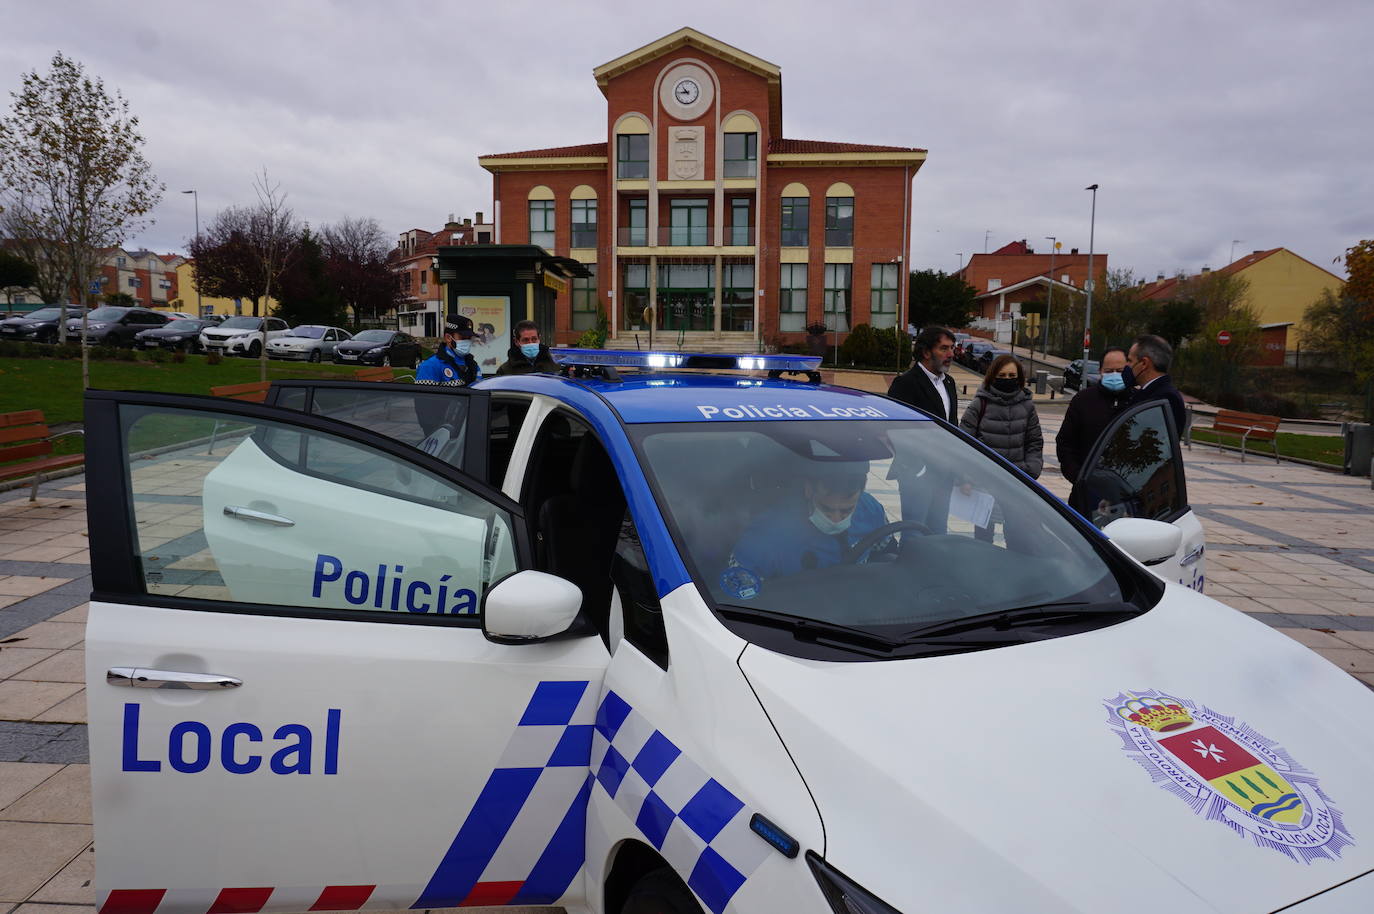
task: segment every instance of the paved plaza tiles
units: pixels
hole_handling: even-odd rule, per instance
[[[62,914],[93,905],[93,863],[84,688],[84,626],[90,589],[83,476],[45,483],[36,504],[28,503],[26,488],[0,493],[0,914]],[[1185,453],[1190,500],[1207,530],[1207,594],[1286,633],[1374,688],[1374,494],[1367,480],[1252,456],[1244,465],[1235,454],[1197,445]],[[1062,399],[1041,409],[1048,442],[1059,426]],[[1058,495],[1068,492],[1050,453],[1043,482]]]

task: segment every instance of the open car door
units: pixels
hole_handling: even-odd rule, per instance
[[[1101,529],[1123,516],[1170,522],[1184,534],[1178,550],[1172,557],[1149,566],[1151,571],[1168,582],[1183,584],[1199,591],[1203,590],[1205,538],[1202,526],[1189,504],[1178,431],[1167,401],[1151,401],[1126,409],[1107,426],[1091,450],[1070,495],[1069,505]]]
[[[482,630],[482,601],[491,585],[531,564],[529,539],[520,505],[455,465],[357,426],[279,407],[191,396],[89,391],[86,398],[89,515],[93,587],[86,641],[89,729],[97,860],[96,895],[101,914],[189,914],[581,903],[590,736],[607,653],[597,637],[566,637],[515,646],[488,641]],[[483,422],[469,409],[460,435],[483,441]]]

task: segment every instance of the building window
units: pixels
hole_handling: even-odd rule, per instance
[[[647,198],[633,198],[628,201],[628,226],[622,226],[619,230],[619,244],[623,246],[648,246],[648,237],[647,227],[648,217]]]
[[[617,174],[619,178],[636,178],[643,179],[649,177],[649,136],[645,134],[617,135]]]
[[[708,201],[704,199],[686,199],[684,200],[672,200],[670,206],[670,216],[671,224],[669,244],[675,246],[704,246],[709,244],[709,228],[707,224]]]
[[[118,256],[116,259],[118,267],[122,268],[126,266],[126,258],[123,256]]]
[[[755,272],[753,263],[727,263],[722,266],[722,331],[752,331],[754,327],[753,305],[754,301],[754,282]]]
[[[827,197],[826,204],[825,245],[833,247],[853,247],[853,227],[854,197]]]
[[[588,263],[587,268],[592,275],[586,278],[574,277],[571,282],[572,326],[573,331],[584,331],[596,328],[598,309],[596,265]]]
[[[896,326],[899,297],[899,283],[900,264],[872,264],[871,308],[870,323],[873,328],[891,328]]]
[[[730,205],[731,221],[729,229],[726,235],[726,244],[732,246],[746,246],[753,243],[751,219],[751,202],[749,198],[742,197],[732,199]]]
[[[571,209],[572,216],[571,233],[571,248],[592,248],[597,246],[597,201],[593,199],[572,200]]]
[[[757,173],[757,133],[726,133],[724,137],[724,177],[755,177]]]
[[[555,248],[555,211],[554,200],[530,200],[529,205],[529,243],[550,250]]]
[[[808,264],[782,264],[779,288],[779,330],[783,332],[804,331],[806,322],[808,278]]]
[[[807,247],[809,232],[809,197],[784,197],[781,201],[781,246],[786,247]]]
[[[419,287],[421,293],[427,293],[428,289],[429,270],[421,270],[419,273]]]
[[[622,263],[620,297],[623,330],[647,330],[648,326],[643,313],[649,302],[648,264],[644,263]]]
[[[850,311],[852,280],[852,264],[826,264],[824,275],[824,292],[823,303],[827,328],[838,333],[850,330]]]

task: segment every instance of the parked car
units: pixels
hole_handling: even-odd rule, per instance
[[[164,312],[171,320],[184,319],[196,319],[194,315],[184,312]]]
[[[994,347],[983,349],[980,353],[973,369],[981,373],[986,373],[993,361],[1002,356],[1013,354],[1008,350]]]
[[[975,339],[968,342],[963,348],[960,363],[972,370],[976,370],[978,362],[984,351],[997,348],[996,344],[988,340],[982,339]]]
[[[172,320],[164,326],[140,331],[135,338],[137,347],[148,349],[159,348],[189,352],[200,352],[199,336],[202,330],[216,325],[214,321],[205,319],[179,318]]]
[[[420,345],[416,339],[402,332],[377,329],[361,331],[347,341],[339,344],[334,352],[333,361],[340,364],[355,363],[367,365],[389,365],[415,368],[420,358]]]
[[[14,316],[0,322],[0,339],[30,342],[55,343],[58,337],[58,328],[62,309],[58,306],[48,306],[28,313]],[[71,305],[66,308],[67,318],[80,318],[85,311],[79,306]]]
[[[1101,377],[1100,361],[1092,360],[1075,359],[1064,368],[1064,388],[1074,390],[1100,383]]]
[[[205,352],[219,352],[230,355],[243,355],[255,358],[261,354],[264,340],[269,342],[286,334],[289,329],[285,321],[278,318],[266,318],[246,316],[234,316],[215,326],[208,326],[200,333],[200,344]]]
[[[86,316],[85,329],[88,343],[95,345],[134,347],[137,334],[145,330],[164,326],[169,322],[165,314],[141,307],[113,306],[107,305],[95,309]],[[67,320],[68,335],[79,339],[83,329],[83,319],[79,316]]]
[[[267,356],[274,359],[303,360],[319,363],[323,358],[332,358],[338,344],[352,338],[350,333],[340,328],[318,325],[301,325],[290,330],[284,335],[269,341],[267,348]]]

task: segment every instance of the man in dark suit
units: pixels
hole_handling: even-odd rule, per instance
[[[953,360],[954,338],[951,332],[941,327],[928,327],[915,337],[914,365],[906,372],[896,377],[889,388],[888,396],[916,407],[957,426],[959,419],[957,389],[948,372]],[[898,481],[903,519],[922,523],[936,534],[947,530],[949,499],[954,480],[936,474],[917,454],[895,454],[887,477]]]
[[[888,396],[924,410],[955,425],[959,422],[957,407],[957,388],[949,373],[953,358],[955,339],[950,331],[941,327],[927,327],[916,336],[914,347],[914,363],[908,371],[896,377],[890,386]]]
[[[1131,371],[1135,387],[1130,393],[1129,405],[1158,400],[1167,401],[1175,418],[1177,432],[1181,438],[1187,427],[1187,409],[1181,394],[1174,386],[1168,373],[1172,358],[1172,349],[1163,338],[1153,335],[1138,336],[1130,348],[1127,359],[1127,366]]]

